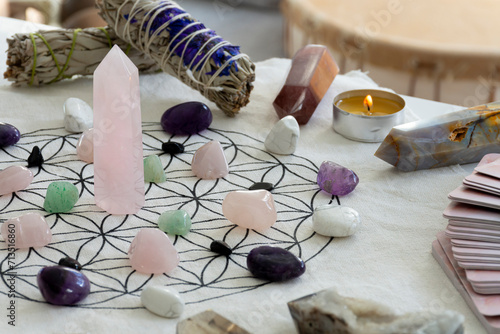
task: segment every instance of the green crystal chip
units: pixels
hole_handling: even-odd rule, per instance
[[[77,187],[71,183],[66,181],[57,181],[49,184],[44,202],[44,208],[47,212],[52,213],[62,213],[69,212],[75,205],[79,198],[79,193]]]
[[[186,211],[182,210],[171,210],[165,212],[161,214],[158,221],[158,225],[161,230],[169,234],[180,235],[186,235],[190,231],[191,225],[191,219],[189,215]]]
[[[144,159],[144,181],[147,182],[160,183],[166,181],[166,175],[160,160],[157,155],[150,155]]]

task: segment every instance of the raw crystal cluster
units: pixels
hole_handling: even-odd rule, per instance
[[[222,316],[211,310],[208,310],[178,322],[176,334],[251,334],[249,332]]]
[[[307,123],[316,109],[318,105],[328,90],[331,84],[339,71],[338,67],[327,48],[321,45],[306,45],[294,55],[291,68],[285,83],[283,87],[274,101],[273,105],[280,119],[281,118],[290,115],[296,118],[297,122],[302,125]]]
[[[111,214],[135,214],[144,206],[145,196],[143,158],[142,131],[140,101],[139,78],[137,68],[116,44],[109,52],[94,72],[94,96],[93,100],[94,112],[94,191],[96,205]]]
[[[478,161],[485,155],[489,153],[500,153],[500,102],[494,102],[428,119],[421,120],[397,126],[392,129],[375,153],[376,156],[403,171],[410,171],[440,167],[456,164],[464,164]]]
[[[456,312],[448,310],[437,312],[424,311],[397,315],[386,306],[369,300],[350,298],[341,296],[333,289],[327,289],[312,295],[306,296],[288,303],[288,307],[297,329],[300,334],[390,334],[412,333],[429,334],[462,334],[464,317]]]

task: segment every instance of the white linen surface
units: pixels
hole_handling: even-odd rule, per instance
[[[70,223],[64,224],[41,209],[46,187],[52,179],[72,179],[72,170],[84,170],[84,163],[78,162],[72,146],[65,144],[61,151],[55,143],[45,146],[42,151],[46,158],[57,152],[47,166],[47,170],[36,175],[34,184],[15,198],[10,195],[0,197],[0,219],[12,218],[27,210],[45,214],[54,234],[52,248],[37,249],[38,255],[31,250],[18,250],[15,255],[18,266],[24,258],[29,265],[16,270],[26,275],[16,279],[16,293],[23,295],[16,299],[16,330],[25,333],[114,333],[174,333],[177,320],[157,317],[141,307],[139,295],[144,283],[174,285],[188,303],[182,319],[210,308],[253,333],[294,333],[294,328],[286,302],[325,288],[336,287],[341,294],[383,302],[401,313],[429,308],[435,310],[452,309],[465,315],[466,332],[481,334],[484,330],[431,255],[431,244],[437,232],[444,229],[447,223],[441,214],[448,203],[447,194],[459,185],[467,173],[459,166],[403,173],[373,156],[379,145],[347,140],[333,131],[331,103],[335,95],[348,89],[376,87],[369,77],[359,71],[337,76],[328,93],[307,125],[302,126],[298,148],[293,156],[268,155],[264,151],[263,140],[278,118],[271,104],[285,80],[291,60],[271,59],[257,64],[255,88],[249,105],[234,118],[229,118],[195,91],[165,74],[142,75],[140,79],[142,117],[146,133],[144,155],[161,153],[159,140],[170,139],[157,124],[165,109],[178,103],[195,100],[207,103],[213,109],[214,117],[211,129],[197,136],[172,138],[188,144],[184,158],[170,162],[168,155],[161,155],[169,179],[163,188],[152,187],[146,197],[155,197],[144,210],[124,223],[131,228],[115,238],[121,253],[107,244],[96,256],[104,262],[113,257],[113,263],[100,266],[89,259],[100,244],[90,242],[84,248],[80,240],[98,238],[97,234],[74,241],[64,233],[76,232],[78,224],[92,224],[71,214],[60,215]],[[78,97],[92,105],[92,78],[81,78],[38,88],[14,88],[5,80],[0,81],[0,109],[1,121],[13,124],[24,134],[40,129],[49,129],[38,137],[23,137],[17,146],[0,151],[0,170],[12,164],[22,164],[33,145],[63,136],[74,146],[79,135],[70,135],[63,129],[62,106],[67,97]],[[149,281],[149,275],[133,274],[126,257],[127,247],[139,227],[153,227],[160,213],[178,206],[165,192],[183,192],[183,184],[188,188],[201,187],[210,197],[204,210],[200,209],[193,221],[194,232],[175,241],[181,255],[182,271],[179,267],[169,276],[157,275]],[[239,251],[230,262],[219,256],[209,264],[191,255],[205,239],[204,224],[216,224],[221,230],[205,232],[211,237],[223,238],[228,223],[221,215],[220,204],[228,191],[246,187],[263,177],[263,170],[249,166],[276,163],[276,167],[268,174],[270,182],[281,175],[276,169],[288,169],[280,187],[275,192],[279,219],[274,228],[261,236],[241,228],[232,229],[226,240],[233,246],[241,240]],[[360,178],[359,186],[350,194],[340,198],[341,203],[358,211],[363,219],[361,228],[353,237],[330,239],[316,235],[305,241],[303,236],[312,234],[311,207],[328,203],[331,199],[313,183],[321,161],[330,160],[354,170]],[[40,267],[59,260],[62,253],[74,256],[81,249],[80,260],[90,264],[82,271],[92,280],[92,292],[82,307],[57,307],[44,303],[36,287],[36,274]],[[245,255],[253,247],[266,242],[287,248],[307,261],[307,272],[296,280],[270,284],[251,278],[244,269]],[[201,182],[198,186],[189,169],[189,163],[194,150],[212,138],[223,142],[230,165],[228,182]],[[81,188],[80,201],[73,211],[104,225],[105,214],[94,205],[90,192]],[[0,333],[14,332],[6,316],[9,301],[6,284],[1,282],[0,290]],[[212,284],[195,284],[187,278],[186,271],[191,270],[201,277],[200,266],[206,267],[205,277],[210,277]],[[7,256],[5,241],[0,241],[0,259]],[[228,267],[224,281],[217,277],[226,263]],[[0,61],[4,64],[6,46],[2,41]],[[195,209],[191,203],[184,206],[191,215]],[[109,269],[117,282],[102,274]],[[85,169],[86,176],[92,176],[92,165]],[[232,272],[242,276],[242,281],[232,277]],[[104,301],[100,293],[115,300]],[[114,225],[119,218],[109,217]],[[409,111],[408,120],[416,117]],[[242,148],[237,155],[234,146]],[[245,291],[244,286],[255,287]],[[292,234],[299,225],[297,235]],[[6,271],[5,262],[0,269]]]

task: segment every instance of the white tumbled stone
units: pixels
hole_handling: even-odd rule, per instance
[[[300,130],[299,125],[296,120],[293,116],[286,116],[274,125],[270,132],[267,136],[265,142],[265,147],[269,152],[278,154],[283,155],[288,155],[294,153],[296,149],[300,134]]]
[[[167,318],[175,318],[180,317],[184,309],[184,302],[181,298],[179,293],[175,289],[165,286],[148,285],[141,293],[141,301],[144,307],[154,314]]]
[[[344,237],[352,235],[357,231],[361,222],[360,217],[357,211],[349,207],[344,206],[340,206],[336,204],[329,204],[327,205],[318,206],[314,211],[312,218],[314,231],[322,235],[334,237]]]
[[[64,126],[67,131],[76,133],[80,133],[93,127],[93,111],[91,107],[84,101],[78,98],[68,98],[64,104],[63,108],[64,114]]]

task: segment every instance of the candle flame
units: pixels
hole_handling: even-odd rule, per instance
[[[370,112],[373,106],[373,101],[371,95],[367,95],[364,100],[363,103],[366,108],[367,108],[368,112]]]

